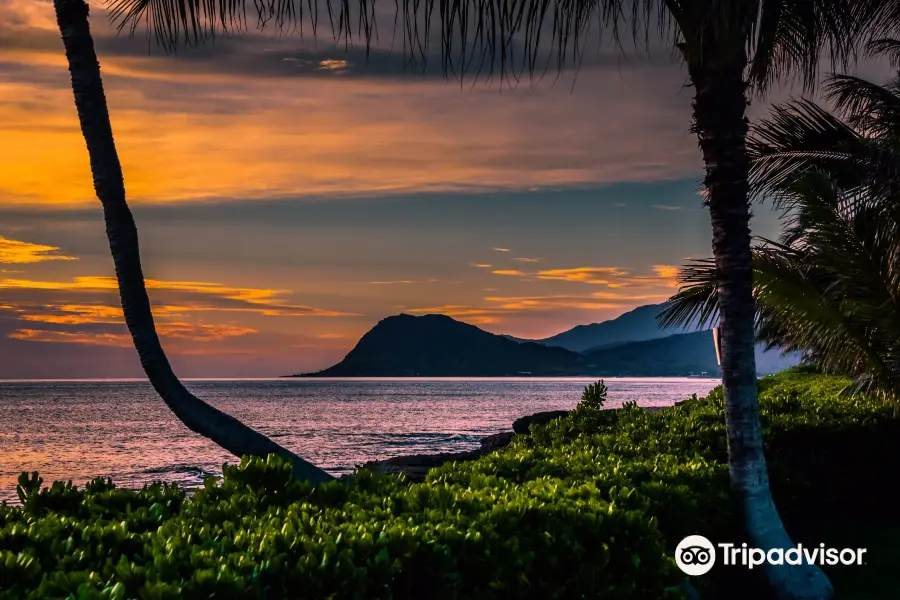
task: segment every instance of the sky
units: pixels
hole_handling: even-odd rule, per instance
[[[662,302],[677,290],[676,270],[689,259],[710,256],[709,219],[698,192],[703,162],[689,129],[691,96],[684,68],[665,51],[634,56],[604,45],[587,54],[581,69],[529,84],[445,80],[435,59],[423,69],[380,40],[367,58],[363,49],[256,31],[168,54],[112,28],[101,3],[92,3],[91,23],[128,196],[138,225],[144,271],[159,333],[177,373],[185,377],[265,377],[320,369],[336,362],[380,319],[395,314],[443,313],[493,332],[528,338],[548,337],[577,325],[607,320],[640,305]],[[52,4],[44,0],[0,0],[0,378],[141,377],[142,372],[122,317],[100,206],[94,192]],[[769,206],[754,206],[754,233],[774,237],[779,221]],[[754,120],[801,89],[779,88],[749,109]],[[889,73],[884,64],[862,63],[857,72],[879,80]]]

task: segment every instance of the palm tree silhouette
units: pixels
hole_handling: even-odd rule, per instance
[[[777,241],[763,239],[754,248],[753,256],[757,338],[773,347],[802,352],[811,361],[825,369],[855,376],[848,391],[900,391],[900,277],[897,272],[900,240],[900,77],[881,84],[846,75],[831,75],[825,85],[834,113],[808,100],[793,101],[773,108],[771,117],[756,124],[750,140],[751,177],[756,193],[772,199],[786,214],[783,233]],[[716,265],[711,259],[694,261],[680,273],[681,290],[667,302],[659,318],[664,326],[713,321],[717,308]],[[900,41],[878,40],[870,44],[870,53],[896,55]]]
[[[773,81],[787,77],[797,78],[809,89],[815,84],[820,56],[827,48],[834,63],[846,62],[864,24],[874,28],[897,24],[897,3],[886,0],[450,0],[404,0],[396,4],[406,51],[426,58],[429,43],[440,44],[444,72],[464,72],[474,64],[504,73],[537,72],[544,57],[556,56],[558,69],[581,56],[590,25],[600,22],[619,40],[624,26],[636,42],[645,43],[654,28],[682,54],[694,91],[693,122],[706,169],[705,182],[713,235],[713,253],[720,276],[717,284],[722,343],[722,367],[732,488],[751,543],[762,548],[786,548],[792,545],[772,500],[763,450],[755,376],[752,279],[746,108],[752,91],[762,95]],[[96,189],[103,205],[127,323],[150,381],[173,410],[188,426],[236,453],[262,453],[272,448],[293,458],[300,477],[324,479],[322,472],[188,393],[171,371],[156,334],[140,270],[136,231],[126,200],[83,0],[54,0],[67,52],[79,116],[89,150]],[[241,29],[246,20],[246,0],[113,0],[113,14],[121,27],[133,29],[145,21],[163,47],[202,41],[217,31]],[[765,567],[775,598],[829,598],[832,585],[817,566]],[[352,38],[352,8],[367,45],[376,33],[374,1],[324,0],[333,32],[345,40]],[[261,22],[292,26],[317,14],[317,1],[262,0],[254,3]],[[438,35],[431,34],[434,19]]]
[[[273,452],[292,463],[296,478],[317,482],[332,480],[332,476],[229,415],[208,404],[188,391],[173,372],[157,334],[141,267],[137,228],[127,202],[122,171],[115,144],[97,58],[88,23],[88,5],[82,0],[55,0],[54,4],[68,62],[75,102],[82,132],[87,145],[95,191],[102,204],[108,240],[114,264],[126,324],[148,380],[174,414],[191,430],[206,437],[235,455],[267,456]]]

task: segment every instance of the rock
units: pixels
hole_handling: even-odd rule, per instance
[[[510,444],[515,433],[512,430],[491,435],[481,439],[481,451],[486,453],[498,450]]]
[[[495,434],[482,438],[480,448],[466,452],[429,454],[398,456],[383,460],[366,462],[361,468],[384,474],[398,474],[403,473],[413,481],[423,481],[429,470],[449,462],[457,462],[473,460],[491,452],[501,449],[510,443],[515,433],[510,431]]]
[[[458,462],[474,460],[484,455],[501,449],[509,445],[516,434],[528,434],[532,424],[545,424],[553,420],[568,415],[570,411],[558,410],[541,412],[519,418],[513,424],[513,431],[506,431],[487,436],[480,440],[480,448],[466,452],[452,453],[425,454],[393,457],[385,460],[371,461],[364,464],[360,468],[384,474],[405,474],[411,481],[422,482],[429,470],[449,462]],[[657,412],[670,407],[664,406],[643,407],[650,412]],[[353,475],[341,477],[342,480]]]
[[[530,431],[530,426],[533,424],[543,425],[555,419],[568,415],[569,411],[563,410],[551,411],[541,412],[522,417],[514,421],[513,426],[514,432],[518,434],[528,434]]]
[[[430,469],[449,462],[474,460],[484,454],[483,450],[479,449],[471,451],[456,453],[447,453],[399,456],[379,461],[371,461],[363,464],[361,468],[384,474],[394,474],[405,473],[412,481],[423,481],[427,473]]]

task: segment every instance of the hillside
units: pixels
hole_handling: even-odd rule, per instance
[[[610,320],[586,325],[580,325],[556,335],[543,339],[530,341],[549,346],[556,346],[577,352],[587,352],[624,343],[654,339],[681,333],[689,333],[697,331],[697,327],[659,329],[656,318],[661,309],[661,305],[646,305],[634,309]]]
[[[340,363],[319,372],[301,375],[305,377],[485,377],[530,376],[651,377],[700,375],[703,371],[712,378],[718,374],[711,332],[707,331],[674,335],[653,340],[626,343],[581,354],[561,348],[526,342],[518,343],[442,315],[413,316],[402,314],[384,319],[364,335]]]
[[[704,372],[707,377],[719,377],[719,372],[711,330],[691,333],[671,335],[667,337],[644,341],[627,343],[610,348],[599,349],[585,354],[588,363],[597,365],[591,372],[597,377],[655,377],[700,375]]]
[[[305,375],[319,377],[495,377],[525,375],[540,376],[576,375],[585,373],[585,360],[581,355],[558,347],[549,347],[533,343],[517,343],[443,315],[414,316],[403,314],[383,319],[361,338],[357,344],[340,363],[319,372]]]

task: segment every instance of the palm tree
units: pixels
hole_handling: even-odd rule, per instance
[[[705,181],[713,233],[713,252],[720,275],[717,284],[722,336],[722,365],[732,487],[745,520],[750,543],[763,548],[785,548],[792,545],[771,498],[761,436],[755,378],[752,282],[746,111],[750,89],[762,95],[774,80],[797,76],[808,89],[815,84],[820,55],[827,47],[834,62],[842,63],[848,58],[857,34],[857,22],[896,23],[890,0],[541,0],[464,0],[404,2],[396,4],[404,22],[405,48],[424,57],[432,36],[432,20],[437,16],[444,71],[465,71],[472,63],[472,51],[477,48],[492,69],[535,72],[544,47],[555,53],[558,68],[564,68],[568,55],[579,57],[589,28],[595,21],[611,29],[618,41],[622,27],[629,27],[636,42],[644,42],[653,26],[682,53],[694,91],[693,120],[706,170]],[[103,119],[102,136],[95,137],[93,118],[106,111],[95,60],[86,24],[72,25],[87,16],[82,0],[55,0],[66,44],[80,116],[92,156],[92,168],[99,196],[111,202],[106,185],[116,185],[116,209],[107,209],[108,222],[131,224],[127,238],[114,226],[109,233],[113,253],[131,255],[131,260],[117,259],[117,270],[129,325],[149,376],[173,407],[189,399],[169,369],[152,327],[149,305],[141,291],[136,236],[126,206],[108,120]],[[134,28],[146,21],[163,47],[174,47],[179,41],[198,42],[220,30],[239,29],[245,21],[245,0],[113,0],[113,13],[122,28]],[[782,598],[826,598],[831,596],[831,585],[817,566],[765,569],[775,596]],[[254,3],[261,22],[292,25],[305,19],[303,2],[264,0]],[[338,37],[352,38],[351,2],[326,0],[330,21]],[[355,7],[364,39],[368,45],[376,29],[373,3],[362,0]],[[522,49],[523,60],[516,62],[514,49]],[[515,35],[524,40],[513,46]],[[309,11],[318,7],[310,0]]]
[[[141,267],[137,229],[127,202],[122,172],[115,145],[98,63],[88,23],[89,6],[82,0],[53,0],[68,62],[75,102],[83,136],[87,144],[95,191],[102,204],[109,244],[114,263],[125,320],[145,373],[156,391],[177,417],[193,431],[206,437],[237,456],[250,455],[264,457],[272,453],[280,455],[293,464],[295,476],[300,479],[318,482],[330,480],[332,476],[297,456],[231,416],[213,407],[189,392],[175,375],[162,348],[155,326]]]
[[[900,228],[897,221],[885,218],[881,210],[867,202],[850,202],[826,175],[812,170],[782,191],[783,202],[791,201],[791,215],[779,241],[762,239],[753,249],[753,268],[757,339],[771,348],[803,353],[804,359],[828,371],[852,375],[854,380],[847,392],[863,391],[900,392],[900,282],[896,270],[900,248]],[[669,300],[660,315],[661,325],[670,326],[698,322],[702,325],[715,321],[717,309],[717,267],[712,259],[695,260],[678,275],[682,288]]]
[[[764,240],[754,248],[754,293],[757,305],[757,338],[771,346],[801,352],[825,369],[855,376],[849,391],[872,389],[897,393],[900,389],[900,284],[897,267],[900,256],[900,81],[897,77],[881,85],[845,75],[833,75],[825,83],[836,115],[809,101],[793,101],[773,109],[771,118],[758,123],[749,144],[752,163],[751,176],[757,195],[774,198],[777,206],[785,211],[785,229],[779,241]],[[660,315],[662,324],[709,323],[715,318],[717,268],[711,260],[695,261],[680,274],[681,288]],[[879,39],[870,45],[870,53],[896,53],[900,42]]]

